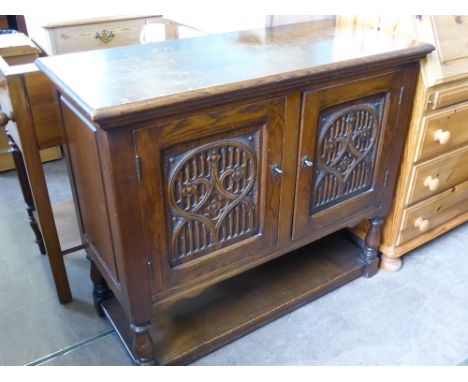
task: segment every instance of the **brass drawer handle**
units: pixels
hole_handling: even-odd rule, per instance
[[[430,223],[429,225],[429,220],[423,219],[422,217],[418,217],[414,223],[414,226],[419,229],[420,232],[425,232],[429,229]]]
[[[103,30],[101,33],[97,32],[96,31],[95,38],[96,39],[97,39],[104,43],[105,44],[107,44],[112,41],[115,36],[114,32],[112,31]]]
[[[434,137],[434,141],[438,141],[441,145],[444,145],[448,143],[451,137],[451,133],[449,131],[445,131],[441,129],[439,129],[435,132]]]
[[[437,177],[433,178],[432,176],[428,176],[424,181],[424,186],[429,188],[430,191],[435,191],[439,188],[440,182],[440,181]]]

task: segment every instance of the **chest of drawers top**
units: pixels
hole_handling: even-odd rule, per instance
[[[319,81],[326,76],[342,73],[357,74],[365,70],[414,61],[433,49],[431,45],[372,31],[359,33],[337,28],[332,21],[321,21],[202,37],[200,38],[129,46],[42,58],[36,63],[67,96],[74,101],[88,118],[98,121],[127,114],[154,110],[176,104],[183,106],[218,97],[222,94],[246,93],[254,88],[257,95],[275,90],[286,90],[297,85],[297,81],[306,79]]]

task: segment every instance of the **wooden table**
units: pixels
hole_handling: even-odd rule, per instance
[[[47,254],[60,303],[69,303],[72,298],[64,263],[63,255],[70,253],[83,248],[83,244],[73,201],[56,203],[52,204],[49,195],[40,155],[46,150],[55,149],[63,143],[59,128],[60,120],[59,106],[51,83],[38,69],[33,63],[21,65],[10,65],[0,57],[0,80],[4,83],[0,90],[0,127],[6,128],[12,155],[26,206],[29,221],[41,253]]]
[[[324,21],[191,39],[44,58],[36,63],[55,84],[60,94],[65,140],[82,229],[93,265],[91,272],[98,311],[107,315],[118,330],[136,364],[164,364],[185,363],[362,274],[370,277],[377,271],[380,224],[389,209],[421,59],[434,47],[376,32],[351,32],[335,28],[334,21]],[[365,219],[371,220],[362,250],[340,237],[318,240]],[[117,299],[103,302],[109,295],[108,285]],[[277,262],[266,263],[289,253]],[[99,81],[95,81],[98,62]]]
[[[73,203],[67,202],[52,205],[48,194],[46,182],[38,157],[43,161],[61,158],[62,135],[59,130],[60,114],[55,92],[50,82],[37,68],[33,63],[40,53],[38,47],[23,33],[0,35],[0,171],[16,168],[25,202],[30,225],[35,235],[40,252],[48,255],[59,300],[62,304],[72,302],[72,296],[62,256],[83,248],[82,241]],[[86,49],[92,49],[140,42],[140,33],[145,25],[155,22],[168,29],[164,38],[177,38],[170,29],[177,26],[174,22],[157,17],[143,16],[121,16],[88,19],[58,20],[46,22],[44,31],[33,23],[30,32],[48,53],[60,53]],[[105,42],[94,38],[98,30],[103,33],[101,28],[106,28],[119,36]],[[45,42],[58,44],[50,47]],[[9,130],[9,137],[2,129]],[[47,39],[49,31],[51,40]]]
[[[14,33],[12,34],[4,34],[0,35],[0,56],[4,63],[3,64],[4,67],[31,63],[39,57],[40,51],[31,41],[27,36],[21,33]],[[15,168],[13,158],[9,150],[8,139],[4,130],[0,130],[0,171],[7,171]],[[10,102],[5,78],[0,72],[0,111],[8,107]],[[61,158],[61,152],[59,148],[55,147],[48,147],[41,151],[40,155],[43,162]]]

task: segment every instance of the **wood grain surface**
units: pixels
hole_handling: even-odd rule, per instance
[[[155,309],[153,316],[154,324],[151,333],[154,343],[154,354],[158,364],[163,365],[186,364],[247,333],[331,290],[362,275],[364,267],[356,257],[359,249],[340,234],[336,234],[291,253],[284,257],[209,288],[197,296],[181,300],[177,303]],[[132,336],[128,328],[128,322],[119,305],[115,299],[103,301],[103,309],[124,342],[126,348],[133,360],[138,361],[132,349]]]
[[[347,30],[335,30],[335,26],[330,20],[202,37],[194,39],[180,40],[55,56],[38,59],[36,63],[52,80],[57,86],[80,106],[87,117],[94,120],[153,109],[175,103],[190,103],[208,97],[255,87],[259,90],[268,91],[268,85],[290,87],[305,77],[313,80],[331,72],[351,71],[361,71],[371,65],[376,69],[389,63],[414,61],[416,57],[421,58],[434,48],[430,45],[395,37],[384,33],[367,31],[357,34]]]
[[[372,31],[343,31],[328,21],[198,38],[175,42],[126,47],[39,60],[40,67],[55,83],[61,96],[68,153],[94,147],[98,154],[80,160],[81,155],[69,155],[72,169],[80,169],[72,178],[90,256],[103,278],[94,277],[95,288],[102,290],[103,279],[115,293],[127,319],[120,329],[137,364],[152,364],[166,345],[158,341],[163,334],[179,356],[158,361],[164,363],[185,362],[210,347],[224,343],[294,307],[303,296],[316,297],[360,274],[370,277],[377,271],[377,253],[382,219],[389,210],[419,68],[418,62],[432,47]],[[243,273],[364,219],[371,221],[364,248],[355,252],[353,260],[342,262],[345,250],[335,258],[333,240],[324,247],[336,267],[301,266],[295,277],[293,270],[255,277],[263,289],[254,300],[234,301],[249,283]],[[189,308],[182,300],[206,295],[208,288],[227,290],[233,277],[239,277],[230,295],[219,295],[192,317],[184,316],[188,326],[172,328],[155,312],[180,306]],[[321,184],[320,177],[333,173],[341,180],[341,189],[335,190],[331,182]],[[109,252],[92,242],[110,236]],[[99,209],[105,216],[101,221],[85,219]],[[195,327],[200,328],[201,341],[192,342]],[[305,154],[312,163],[304,167]],[[248,307],[248,313],[235,307]],[[283,308],[275,310],[281,299]]]

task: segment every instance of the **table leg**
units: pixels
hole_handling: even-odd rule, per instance
[[[104,312],[102,311],[101,304],[102,301],[113,296],[112,292],[109,288],[105,280],[99,271],[94,262],[91,258],[89,254],[87,254],[86,257],[90,262],[91,266],[90,271],[90,277],[92,281],[93,285],[93,297],[95,309],[97,313],[100,317],[104,317]]]
[[[131,323],[130,328],[133,334],[133,351],[137,358],[137,365],[142,366],[151,366],[155,364],[155,361],[153,351],[153,343],[150,332],[151,322],[149,321],[142,324],[137,324]]]
[[[365,240],[364,247],[361,253],[361,257],[366,264],[366,268],[364,274],[367,277],[371,277],[377,273],[378,269],[379,260],[378,255],[378,247],[380,243],[380,228],[383,223],[383,219],[380,217],[376,217],[369,220],[370,225],[366,235]]]
[[[35,242],[38,246],[41,254],[45,256],[46,252],[42,235],[33,214],[35,208],[31,190],[27,174],[22,155],[15,142],[11,136],[7,134],[9,141],[10,150],[9,150],[12,155],[20,185],[23,197],[26,205],[26,209],[30,226],[35,236]]]

